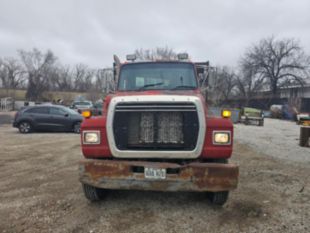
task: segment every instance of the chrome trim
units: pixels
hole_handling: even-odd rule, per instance
[[[82,132],[82,141],[83,145],[97,145],[101,143],[101,134],[99,130],[86,130]],[[87,133],[97,133],[98,135],[98,139],[99,139],[97,143],[93,143],[85,142],[84,140],[86,132]]]
[[[188,105],[163,105],[157,104],[159,105],[150,105],[152,106],[148,105],[120,105],[115,108],[181,108],[179,107],[186,108],[192,108],[196,106]]]
[[[165,109],[137,109],[131,110],[121,109],[117,109],[114,111],[121,112],[133,112],[131,111],[138,112],[159,112],[157,111],[164,112],[182,112],[180,111],[185,112],[194,112],[192,111],[196,112],[196,108],[195,110],[193,109],[194,110],[188,109],[170,109],[172,110]]]
[[[123,158],[163,158],[172,159],[176,158],[191,159],[199,157],[203,149],[205,135],[206,129],[206,123],[204,109],[202,102],[198,97],[194,96],[172,95],[151,95],[147,96],[136,96],[114,97],[112,98],[108,108],[107,117],[107,135],[109,146],[111,152],[114,157]],[[164,151],[160,150],[153,151],[131,150],[120,150],[116,147],[113,132],[113,123],[115,108],[118,103],[125,103],[123,102],[149,103],[153,104],[158,103],[178,103],[183,102],[191,103],[195,104],[197,111],[199,123],[199,128],[197,142],[195,149],[191,151]]]
[[[191,105],[165,105],[161,104],[147,105],[133,105],[135,104],[127,105],[117,105],[115,111],[119,112],[130,111],[140,112],[153,111],[193,111],[197,112],[196,107],[192,102]]]
[[[229,130],[216,130],[212,131],[212,144],[215,145],[222,146],[231,145],[232,140],[231,139],[231,131]],[[229,135],[229,142],[227,143],[216,143],[214,140],[215,134],[217,133],[228,133]]]

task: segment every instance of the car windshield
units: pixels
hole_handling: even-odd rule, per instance
[[[165,63],[140,63],[123,65],[120,72],[120,77],[119,81],[118,90],[123,91],[132,91],[155,90],[160,90],[193,89],[197,89],[197,82],[195,76],[194,68],[193,64],[189,63],[174,62],[167,62]]]

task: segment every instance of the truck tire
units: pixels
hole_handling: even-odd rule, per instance
[[[32,130],[32,125],[27,121],[24,121],[20,122],[18,126],[19,130],[20,133],[25,134],[30,133]]]
[[[97,188],[86,184],[82,184],[82,186],[84,193],[85,197],[92,202],[98,201],[102,200],[105,195],[105,190],[103,189]]]
[[[228,199],[229,193],[229,191],[222,191],[220,192],[209,192],[208,195],[209,199],[212,204],[219,205],[221,206],[225,204]]]
[[[207,192],[207,196],[211,203],[216,205],[220,205],[221,206],[225,204],[228,199],[229,191],[223,191],[219,192]],[[219,163],[228,164],[228,159],[215,159],[211,161],[214,163]]]

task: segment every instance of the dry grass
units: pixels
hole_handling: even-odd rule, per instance
[[[46,92],[43,94],[44,98],[50,101],[59,99],[63,99],[65,103],[66,102],[70,102],[74,100],[76,96],[80,95],[88,97],[87,96],[88,94],[84,92],[58,92],[48,91],[50,92]],[[26,90],[16,90],[10,89],[8,90],[0,88],[0,98],[7,97],[12,97],[16,100],[26,100]]]
[[[12,97],[16,99],[17,100],[23,100],[25,99],[26,91],[27,90],[16,90],[10,89],[8,90],[0,88],[0,98],[7,97]]]

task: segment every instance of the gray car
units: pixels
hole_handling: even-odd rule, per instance
[[[75,103],[74,101],[70,107],[72,109],[74,109],[80,113],[85,110],[91,110],[93,107],[93,105],[91,101],[75,101]]]
[[[16,113],[13,123],[13,127],[19,128],[20,133],[29,133],[35,131],[56,131],[70,132],[80,133],[80,125],[83,120],[83,118],[80,114],[73,110],[63,106],[51,105],[50,106],[44,105],[39,105],[25,108]]]

